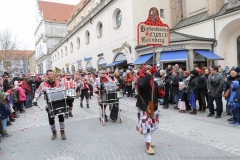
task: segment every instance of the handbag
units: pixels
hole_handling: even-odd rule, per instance
[[[9,106],[11,113],[15,112],[12,106],[12,104],[9,105]]]
[[[223,97],[228,98],[230,97],[230,94],[231,92],[229,88],[224,94]]]

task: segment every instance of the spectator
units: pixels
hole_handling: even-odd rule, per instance
[[[127,89],[128,95],[128,97],[132,97],[133,96],[132,91],[132,85],[133,77],[130,70],[128,70],[126,71],[125,84]]]
[[[198,97],[199,107],[198,111],[201,111],[199,112],[204,113],[206,109],[206,99],[205,101],[207,86],[207,81],[206,77],[202,74],[202,70],[198,68],[197,67],[198,74],[199,72],[199,78],[198,76],[199,82],[199,86]]]
[[[214,99],[215,100],[217,108],[217,114],[215,118],[221,118],[221,115],[223,111],[222,94],[224,83],[223,75],[222,77],[220,74],[219,72],[218,74],[218,67],[216,66],[212,66],[210,69],[211,74],[209,75],[208,80],[207,86],[208,92],[208,102],[210,114],[209,112],[208,117],[211,117],[215,115],[213,103]]]
[[[172,81],[171,74],[171,69],[169,68],[165,71],[167,71],[166,74],[162,79],[163,79],[165,88],[164,87],[165,91],[164,89],[165,93],[164,98],[164,104],[163,109],[168,109],[169,107],[169,102],[170,88],[171,87],[170,82]]]
[[[5,98],[6,98],[4,93],[2,92],[0,92],[0,111],[2,126],[3,131],[2,136],[4,137],[8,137],[12,135],[8,134],[7,129],[7,125],[8,117],[11,113],[10,110],[6,104]]]
[[[188,88],[187,97],[188,101],[190,100],[190,96],[193,91],[195,99],[196,100],[198,100],[198,91],[199,83],[198,78],[199,74],[197,70],[192,70],[190,73],[191,79],[190,77]],[[192,108],[192,112],[189,113],[191,114],[197,114],[196,108]]]
[[[174,103],[177,105],[173,108],[175,109],[178,109],[178,105],[179,97],[178,99],[179,89],[179,84],[180,80],[179,76],[179,72],[177,70],[173,72],[173,78],[171,82],[172,88],[173,97]]]
[[[10,86],[9,85],[9,80],[7,75],[3,75],[4,79],[3,84],[3,88],[4,92],[8,92],[6,91],[9,90]]]
[[[28,83],[28,78],[25,78],[23,83],[23,87],[25,92],[26,98],[25,102],[25,106],[26,108],[30,108],[31,106],[31,89]]]

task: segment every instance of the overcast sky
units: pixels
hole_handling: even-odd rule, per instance
[[[22,42],[20,43],[21,47],[24,48],[24,46],[27,46],[27,49],[35,50],[34,43],[35,22],[36,21],[35,17],[36,5],[36,0],[0,0],[1,1],[0,10],[0,20],[1,24],[0,27],[0,32],[5,31],[3,30],[7,29],[11,32],[14,37],[17,36],[18,41]],[[75,5],[81,1],[79,0],[45,0],[43,1],[48,1]]]

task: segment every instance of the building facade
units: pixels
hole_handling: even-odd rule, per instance
[[[154,0],[148,1],[130,0],[81,0],[72,13],[71,17],[68,21],[68,28],[69,32],[56,46],[51,53],[52,61],[52,68],[56,67],[61,69],[64,74],[67,71],[74,72],[78,70],[98,70],[105,67],[122,68],[126,69],[130,65],[139,57],[139,53],[134,49],[137,45],[137,27],[139,23],[147,20],[149,11],[151,7],[157,7],[160,11],[161,19],[165,24],[170,24],[169,4],[169,0]]]
[[[36,70],[37,69],[36,64],[36,57],[35,50],[30,56],[28,60],[28,73],[31,73],[36,74],[37,73]]]
[[[36,14],[36,28],[34,36],[35,36],[35,46],[36,64],[37,68],[36,71],[38,74],[42,74],[46,72],[48,69],[52,69],[51,58],[50,54],[52,50],[68,32],[66,23],[70,16],[75,6],[71,5],[57,3],[42,1],[37,0],[36,7],[37,7]]]
[[[177,8],[176,12],[171,10],[171,22],[174,27],[172,29],[173,31],[185,34],[201,37],[213,39],[215,40],[211,47],[208,48],[223,59],[217,60],[212,61],[212,64],[231,67],[240,65],[240,10],[240,1],[238,0],[182,0],[182,6],[176,5],[180,3],[180,0],[175,0],[170,2],[170,8],[175,7]],[[193,58],[199,54],[193,50]],[[182,18],[172,18],[178,15],[183,15]]]

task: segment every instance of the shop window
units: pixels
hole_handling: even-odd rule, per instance
[[[78,36],[77,41],[77,49],[80,49],[80,38]]]
[[[238,62],[238,66],[240,66],[240,35],[237,40],[237,48]]]
[[[113,28],[116,29],[120,28],[122,21],[122,13],[120,9],[116,9],[113,14]]]

